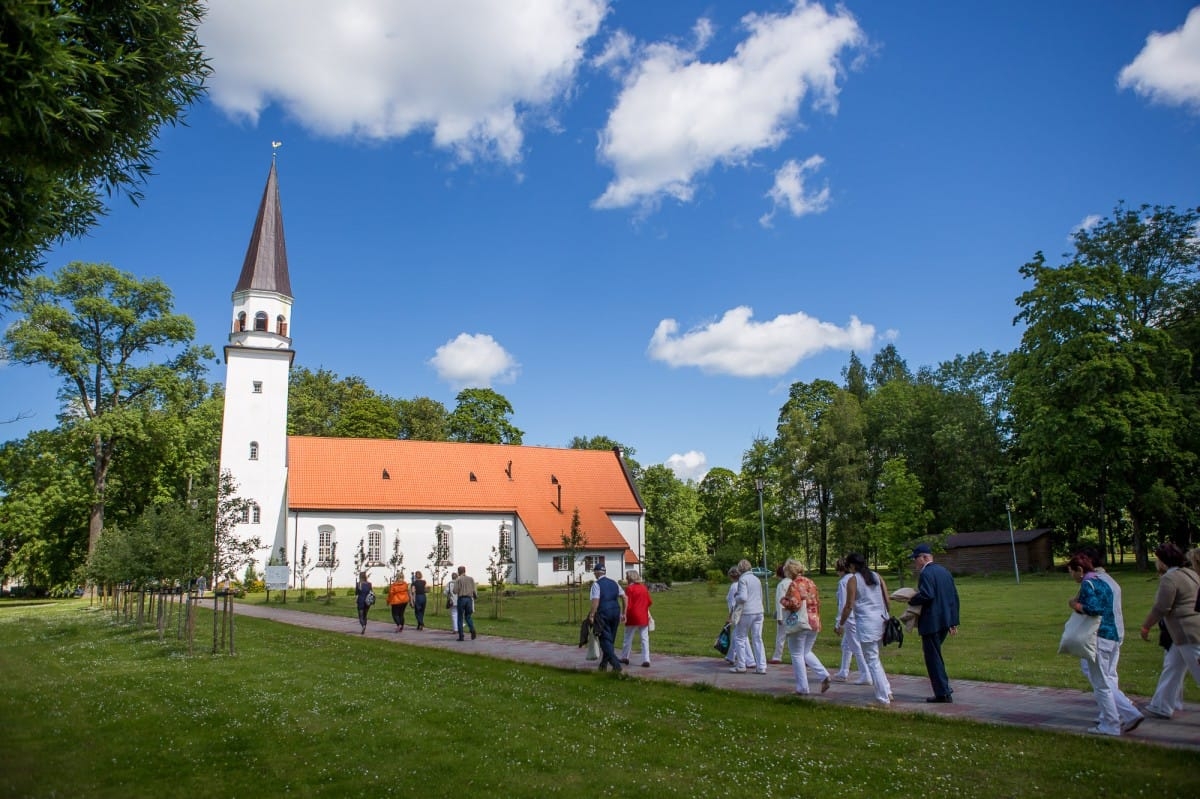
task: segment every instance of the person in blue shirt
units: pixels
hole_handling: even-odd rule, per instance
[[[1073,611],[1099,617],[1098,638],[1113,642],[1120,641],[1115,622],[1112,590],[1096,574],[1091,560],[1086,554],[1076,553],[1068,563],[1068,571],[1079,584],[1079,593],[1068,602]],[[1122,733],[1113,687],[1110,682],[1108,663],[1100,663],[1105,651],[1097,647],[1097,660],[1089,663],[1087,675],[1097,701],[1099,716],[1097,724],[1086,731],[1092,734],[1118,736]]]

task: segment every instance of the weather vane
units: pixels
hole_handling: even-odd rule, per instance
[[[277,154],[277,150],[282,146],[282,142],[274,139],[271,143],[272,147],[272,156],[274,162]]]

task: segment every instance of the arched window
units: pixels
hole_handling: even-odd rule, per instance
[[[366,552],[367,564],[373,566],[383,566],[382,557],[383,525],[369,525],[367,533],[367,550]]]
[[[249,460],[257,460],[259,457],[259,444],[255,441],[251,441],[249,448]]]
[[[242,332],[246,330],[246,313],[243,311],[238,313],[235,323],[235,332]]]
[[[277,334],[281,336],[287,336],[287,321],[283,315],[279,315],[276,320]]]
[[[321,567],[328,567],[332,565],[332,561],[334,554],[334,527],[327,525],[323,525],[318,528],[318,558],[316,566]]]
[[[261,511],[260,506],[256,503],[251,503],[250,508],[250,523],[255,524],[261,523]]]
[[[239,522],[244,524],[249,523],[250,519],[250,505],[248,504],[242,507],[240,513]]]
[[[268,316],[264,311],[256,312],[254,326],[255,331],[259,331],[266,332],[268,329]]]

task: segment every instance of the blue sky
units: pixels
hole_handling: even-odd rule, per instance
[[[402,399],[428,395],[449,407],[465,386],[490,386],[510,399],[527,444],[563,446],[574,436],[606,435],[634,448],[642,464],[667,463],[685,478],[719,465],[736,470],[755,436],[771,436],[791,382],[839,378],[852,349],[865,361],[891,342],[914,370],[975,351],[1011,350],[1019,342],[1014,300],[1025,287],[1017,270],[1039,250],[1059,264],[1073,229],[1110,214],[1116,204],[1200,205],[1200,8],[1186,2],[973,2],[969,3],[637,2],[630,0],[459,0],[429,3],[212,0],[201,36],[214,68],[209,97],[161,137],[155,171],[137,208],[119,198],[93,234],[49,253],[49,271],[73,260],[104,262],[172,286],[178,311],[195,319],[198,340],[220,351],[229,329],[231,301],[275,141],[295,307],[292,329],[298,366],[360,376],[375,390]],[[57,380],[44,368],[2,364],[0,418],[30,416],[0,429],[5,439],[55,424]]]

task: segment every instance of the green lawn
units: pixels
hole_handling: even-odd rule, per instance
[[[925,796],[1194,796],[1200,755],[1137,743],[815,703],[521,665],[437,650],[396,646],[395,642],[294,628],[254,619],[238,620],[238,656],[183,655],[180,643],[115,621],[107,611],[89,610],[86,599],[47,603],[0,603],[0,712],[5,732],[0,754],[0,797],[181,797],[236,796],[358,797],[587,795],[669,797]],[[208,613],[202,613],[197,638],[209,641]],[[509,629],[519,629],[518,595]],[[663,601],[663,616],[675,624],[675,612]]]
[[[1075,660],[1055,653],[1069,611],[1066,603],[1078,587],[1066,573],[1023,575],[1018,586],[1012,576],[958,578],[963,624],[959,634],[945,643],[944,652],[951,677],[1090,690]],[[656,629],[651,638],[652,652],[672,654],[712,655],[711,644],[725,617],[724,597],[728,584],[679,583],[670,591],[653,594]],[[567,624],[567,603],[563,591],[515,586],[516,596],[505,599],[501,619],[490,619],[492,595],[483,592],[477,607],[476,622],[482,633],[574,644],[578,631],[577,624]],[[1154,691],[1164,652],[1157,645],[1157,632],[1148,644],[1140,639],[1138,629],[1151,605],[1157,585],[1155,574],[1119,569],[1113,571],[1123,590],[1127,632],[1120,663],[1121,686],[1130,695],[1149,697]],[[840,640],[832,633],[836,578],[814,576],[822,594],[822,616],[826,624],[814,650],[828,667],[840,661]],[[925,675],[918,637],[914,636],[903,648],[888,647],[883,650],[884,667],[891,673]],[[319,601],[296,602],[295,591],[288,595],[288,609],[354,617],[354,598],[338,588],[331,603]],[[449,627],[447,611],[440,607],[426,616],[430,626]],[[390,620],[388,608],[382,602],[370,611],[372,620]],[[1188,701],[1200,701],[1200,689],[1190,679],[1184,692]],[[773,642],[774,622],[768,620],[764,634],[769,648]],[[267,601],[263,593],[242,600],[253,604]],[[899,586],[895,575],[885,575],[890,590]],[[280,594],[273,593],[270,602],[279,602]]]

